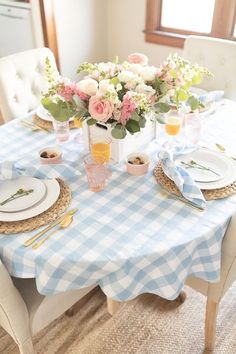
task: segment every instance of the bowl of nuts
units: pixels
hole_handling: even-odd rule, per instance
[[[136,176],[140,176],[145,174],[147,173],[150,161],[148,155],[143,153],[132,153],[127,156],[126,162],[127,172],[131,174]]]
[[[61,151],[57,148],[51,147],[47,147],[41,150],[40,150],[39,154],[40,162],[43,164],[58,164],[62,162],[62,155]]]

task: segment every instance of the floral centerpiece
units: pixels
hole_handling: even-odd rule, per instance
[[[98,122],[112,125],[111,133],[114,138],[121,139],[125,137],[128,132],[132,134],[140,131],[145,125],[148,113],[153,112],[158,120],[161,121],[161,113],[167,112],[172,108],[178,109],[185,104],[193,110],[203,105],[189,90],[192,86],[200,83],[205,75],[211,75],[206,69],[195,64],[194,65],[175,54],[169,56],[165,62],[158,68],[157,67],[148,65],[148,59],[144,54],[138,53],[129,54],[128,60],[120,64],[117,58],[114,62],[100,63],[82,63],[79,67],[77,73],[86,73],[85,77],[77,83],[72,83],[62,78],[56,81],[53,78],[50,69],[50,63],[46,61],[46,70],[48,79],[50,86],[48,92],[44,94],[42,101],[43,106],[48,110],[55,119],[60,120],[66,120],[73,116],[79,116],[82,120],[86,120],[88,125],[92,125]]]

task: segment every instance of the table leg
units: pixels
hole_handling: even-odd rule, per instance
[[[120,306],[120,302],[118,302],[112,299],[107,297],[107,307],[109,314],[114,315],[116,313]]]

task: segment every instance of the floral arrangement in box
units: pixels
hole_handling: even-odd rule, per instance
[[[56,119],[61,120],[65,120],[69,117],[77,115],[89,125],[99,123],[111,124],[111,133],[114,138],[121,139],[125,137],[128,132],[132,134],[138,132],[145,127],[147,113],[154,112],[157,119],[161,120],[161,114],[169,111],[174,106],[177,110],[184,104],[190,105],[192,111],[203,105],[189,90],[192,85],[199,84],[205,75],[211,75],[206,69],[195,64],[194,65],[175,54],[168,57],[166,61],[158,68],[157,67],[148,65],[148,59],[144,54],[138,53],[129,54],[128,60],[120,64],[117,58],[114,62],[88,63],[82,63],[79,67],[77,73],[85,73],[86,75],[83,79],[76,83],[70,83],[61,78],[55,82],[52,78],[49,63],[46,63],[46,71],[50,87],[49,91],[45,94],[42,100],[42,104],[51,114]]]

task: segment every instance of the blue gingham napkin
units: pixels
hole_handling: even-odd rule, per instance
[[[49,178],[61,178],[65,180],[70,177],[77,175],[81,175],[81,172],[73,166],[67,164],[43,165],[39,164],[34,166],[29,164],[25,165],[11,161],[4,161],[0,163],[0,180],[5,181],[3,180],[8,180],[15,179],[21,176],[29,176],[36,177],[42,179]]]
[[[213,102],[216,102],[223,98],[224,94],[224,91],[222,90],[216,90],[214,91],[210,91],[203,94],[200,94],[198,98],[204,104],[209,104]]]
[[[188,200],[192,202],[198,206],[203,208],[207,205],[204,197],[200,189],[196,183],[185,169],[175,163],[174,161],[177,156],[189,153],[195,149],[191,147],[177,147],[173,152],[166,150],[161,150],[158,154],[158,156],[162,165],[163,170],[175,183],[177,187],[183,196]]]

